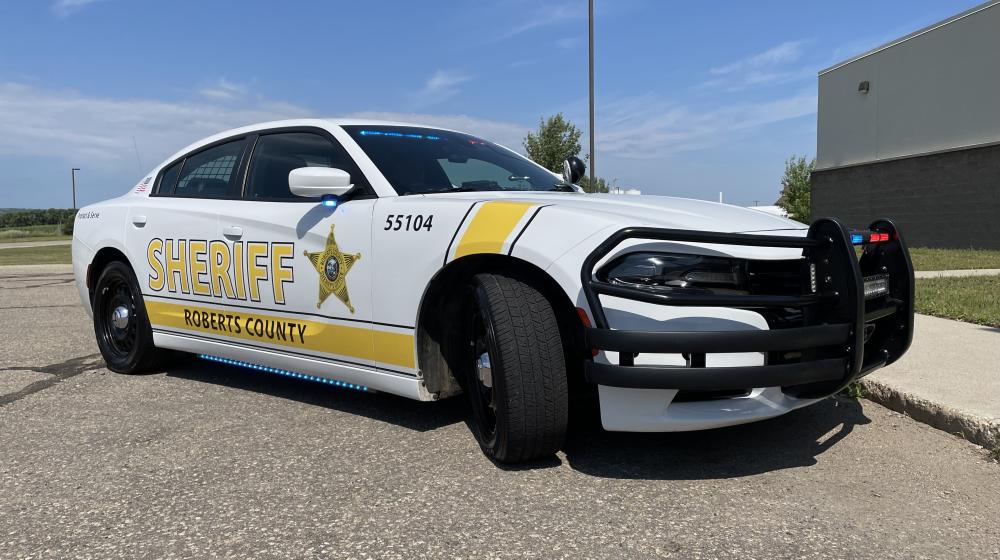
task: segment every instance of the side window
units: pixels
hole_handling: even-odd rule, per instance
[[[288,175],[294,169],[304,167],[333,167],[348,172],[354,185],[367,189],[369,185],[360,170],[341,145],[318,134],[306,132],[288,132],[261,135],[256,142],[248,173],[246,196],[251,199],[266,200],[302,201],[311,200],[291,194],[288,184]]]
[[[213,147],[189,156],[184,161],[173,195],[179,197],[190,197],[205,198],[222,197],[231,193],[237,169],[238,161],[244,147],[244,140],[240,139]]]
[[[180,171],[183,160],[181,160],[166,169],[162,174],[159,182],[156,187],[155,193],[160,194],[168,194],[172,193],[177,181],[177,178]]]

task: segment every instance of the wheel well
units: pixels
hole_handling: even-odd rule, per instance
[[[465,334],[463,321],[466,307],[465,289],[477,273],[500,273],[512,276],[538,289],[552,305],[564,340],[567,370],[571,391],[577,382],[583,383],[582,367],[585,347],[583,326],[572,302],[555,280],[534,264],[510,256],[489,254],[467,256],[446,265],[432,278],[421,302],[417,325],[417,344],[418,362],[427,390],[442,398],[460,393],[461,389],[456,375],[459,370],[458,360],[462,355],[460,345]]]
[[[127,258],[122,252],[117,249],[109,247],[106,247],[99,250],[93,259],[87,270],[87,285],[91,300],[93,299],[93,295],[94,289],[102,271],[108,264],[114,261],[121,261],[127,265],[131,266]]]

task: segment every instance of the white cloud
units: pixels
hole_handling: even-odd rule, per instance
[[[247,87],[229,81],[224,78],[219,78],[215,83],[199,90],[198,94],[211,100],[220,101],[232,101],[243,97],[247,92]]]
[[[191,142],[226,129],[262,121],[309,116],[309,110],[291,104],[261,100],[250,101],[237,106],[207,101],[163,101],[147,99],[127,99],[91,96],[72,91],[46,89],[8,82],[0,84],[0,155],[58,157],[113,169],[117,167],[134,171],[135,153],[131,138],[135,135],[144,163],[158,162]]]
[[[283,102],[260,100],[245,92],[242,98],[234,102],[228,98],[222,103],[207,99],[168,101],[90,96],[75,91],[46,89],[12,82],[0,82],[0,155],[57,158],[113,169],[119,166],[131,175],[134,171],[135,155],[132,138],[136,138],[144,162],[149,165],[155,164],[192,142],[227,129],[264,121],[311,116],[312,110]],[[522,124],[458,115],[419,113],[361,112],[346,116],[417,123],[465,131],[519,150],[528,127]]]
[[[817,69],[811,66],[791,68],[788,66],[799,61],[804,53],[804,41],[787,41],[771,48],[726,65],[710,68],[709,73],[712,78],[698,85],[697,89],[722,89],[728,91],[736,91],[758,86],[775,85],[799,80],[815,76]]]
[[[137,140],[143,160],[148,166],[160,161],[187,144],[226,129],[263,121],[308,116],[312,111],[301,106],[265,100],[245,91],[240,98],[217,100],[198,96],[179,101],[94,96],[72,91],[48,89],[11,82],[0,82],[0,156],[61,158],[74,163],[85,162],[90,169],[102,168],[111,176],[132,178],[136,172],[132,136]],[[623,160],[660,158],[687,152],[714,148],[736,139],[751,137],[763,126],[815,113],[816,92],[805,91],[767,102],[712,107],[704,109],[678,104],[656,95],[626,98],[598,106],[598,155]],[[499,143],[517,151],[522,151],[522,140],[533,124],[429,112],[379,112],[367,111],[346,116],[408,122],[465,131]]]
[[[426,82],[423,88],[414,94],[412,97],[415,103],[420,106],[425,106],[441,102],[457,95],[460,90],[459,85],[470,80],[472,77],[458,71],[446,70],[437,70]]]
[[[802,54],[803,41],[787,41],[760,53],[745,58],[736,62],[719,67],[711,68],[710,73],[714,75],[724,75],[747,69],[756,69],[772,67],[778,65],[793,62],[799,59]]]
[[[85,8],[90,5],[103,0],[57,0],[52,6],[53,12],[60,17],[67,17]]]
[[[598,108],[597,152],[628,158],[650,158],[668,156],[687,151],[700,150],[718,146],[763,126],[812,114],[816,112],[816,94],[811,91],[804,91],[794,95],[766,102],[731,105],[704,110],[697,110],[649,95],[623,99]]]
[[[519,22],[507,30],[491,38],[493,42],[505,40],[521,34],[528,31],[568,21],[584,19],[588,16],[586,9],[581,9],[578,4],[564,4],[554,5],[545,3],[533,13],[527,15]]]

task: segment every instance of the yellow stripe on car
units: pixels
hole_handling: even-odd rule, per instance
[[[302,350],[332,354],[409,368],[415,367],[413,334],[374,330],[369,327],[339,325],[315,320],[245,312],[241,310],[232,310],[166,302],[146,299],[145,304],[151,326],[191,331],[283,346]]]
[[[529,210],[538,204],[523,202],[493,201],[482,204],[465,231],[455,251],[454,259],[471,254],[490,253],[500,253],[505,242]]]

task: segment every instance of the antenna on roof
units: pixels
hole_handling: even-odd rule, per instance
[[[135,136],[132,134],[132,138],[136,157],[139,168],[139,172],[140,174],[144,172],[144,169],[141,160]]]

